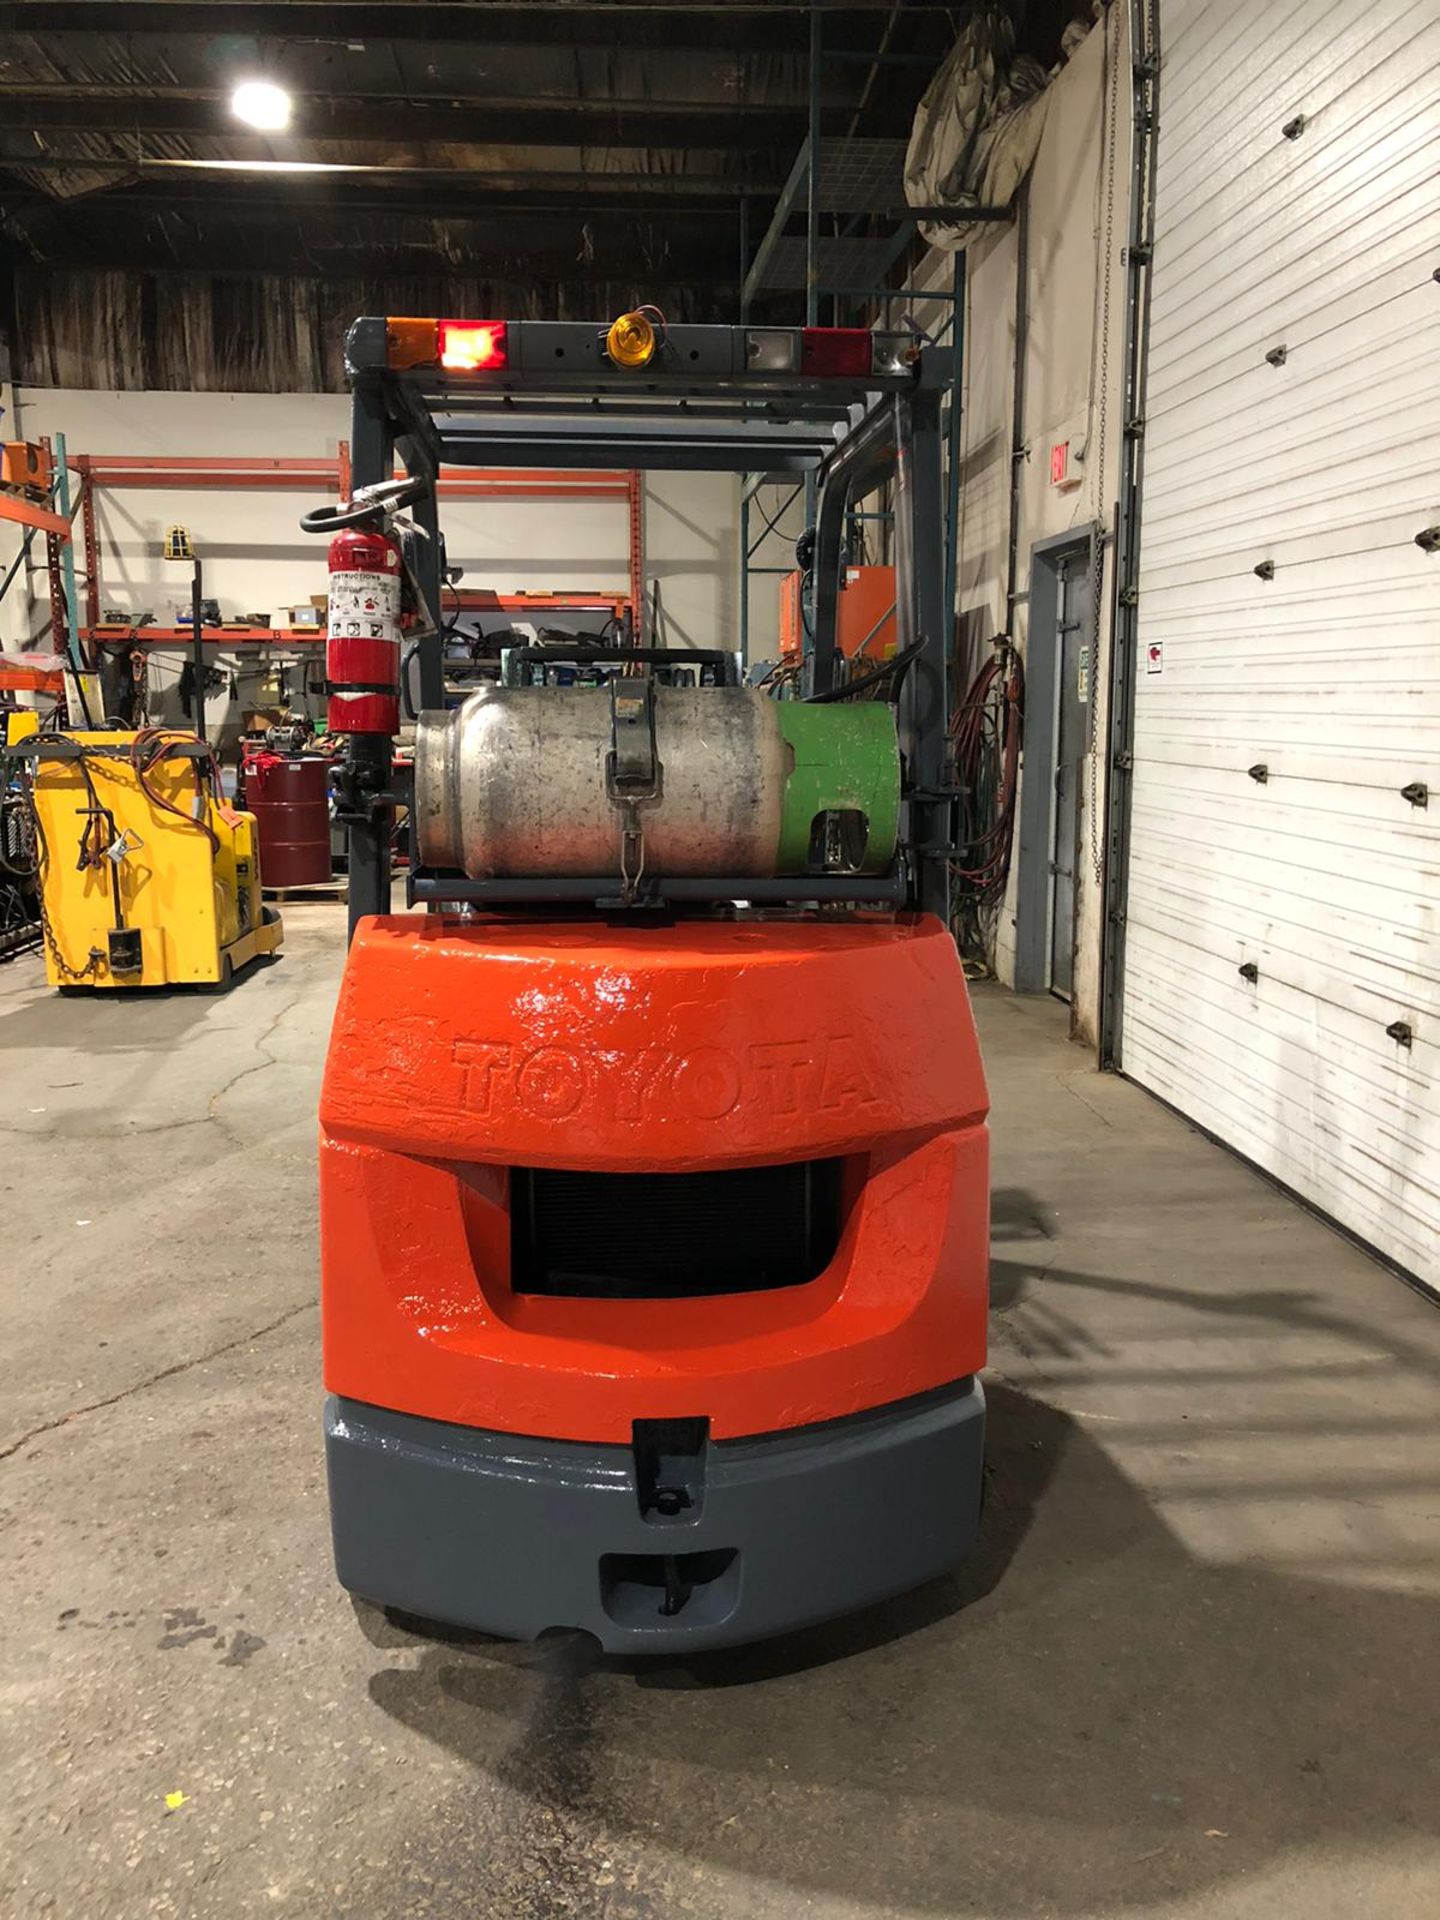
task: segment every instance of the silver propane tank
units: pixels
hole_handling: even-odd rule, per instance
[[[452,711],[421,714],[415,741],[414,801],[420,862],[429,869],[460,871],[472,879],[648,873],[654,875],[766,877],[817,871],[877,874],[893,860],[899,809],[899,756],[892,708],[872,702],[779,702],[749,688],[673,688],[642,678],[617,677],[608,687],[481,689]]]

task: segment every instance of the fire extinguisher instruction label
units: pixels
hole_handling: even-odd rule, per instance
[[[360,571],[337,571],[329,574],[328,631],[331,638],[338,638],[398,641],[401,605],[400,581],[397,576]]]

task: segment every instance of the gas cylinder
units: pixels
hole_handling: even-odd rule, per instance
[[[328,726],[331,733],[397,733],[399,726],[399,694],[402,557],[397,540],[376,529],[346,528],[333,537],[328,552],[327,676],[329,681]]]
[[[880,702],[819,703],[779,702],[745,688],[673,688],[661,685],[654,692],[655,783],[636,808],[647,873],[766,877],[816,871],[874,874],[885,871],[895,854],[900,792],[899,754],[893,709]],[[431,868],[460,870],[471,878],[601,874],[613,871],[621,821],[610,772],[614,744],[611,694],[600,688],[508,688],[488,685],[451,712],[422,712],[416,731],[414,801],[421,860]]]
[[[246,805],[256,818],[265,886],[275,889],[320,885],[330,881],[332,871],[328,795],[328,761],[317,756],[291,757],[265,752],[246,760]]]

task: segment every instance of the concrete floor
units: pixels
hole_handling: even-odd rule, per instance
[[[320,1449],[312,1137],[317,1080],[340,960],[340,910],[327,904],[288,908],[286,955],[221,997],[60,999],[43,991],[33,959],[0,968],[5,1265],[3,1746],[0,1757],[0,1912],[7,1916],[495,1916],[497,1920],[792,1920],[792,1916],[1189,1916],[1407,1919],[1440,1912],[1440,1313],[1132,1087],[1088,1072],[1052,1003],[978,996],[996,1111],[996,1313],[991,1391],[992,1483],[983,1550],[957,1581],[795,1640],[681,1666],[631,1668],[480,1641],[421,1639],[354,1609],[330,1578]]]

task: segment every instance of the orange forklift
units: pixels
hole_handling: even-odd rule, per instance
[[[645,309],[607,325],[369,317],[348,333],[353,497],[307,516],[307,529],[330,534],[329,727],[346,741],[336,794],[348,831],[352,938],[324,1075],[320,1154],[326,1443],[336,1568],[347,1589],[404,1613],[520,1638],[579,1628],[613,1653],[669,1653],[759,1639],[883,1599],[950,1569],[973,1543],[981,1496],[988,1225],[987,1092],[947,906],[956,792],[948,760],[940,422],[950,354],[910,336],[841,329],[673,325]],[[596,645],[562,685],[511,674],[447,705],[439,611],[443,558],[435,493],[440,464],[814,475],[813,601],[796,699],[743,686],[729,649]],[[895,647],[847,678],[835,643],[846,512],[889,480],[895,509]],[[391,843],[400,809],[408,821],[407,912],[391,911]],[[396,761],[403,699],[415,713],[413,764]]]

